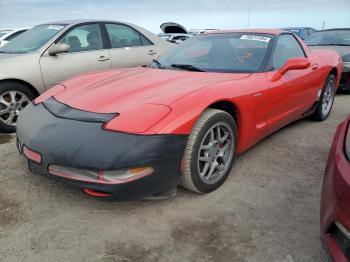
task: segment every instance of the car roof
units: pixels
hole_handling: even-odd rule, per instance
[[[60,24],[73,25],[82,23],[95,22],[111,22],[118,23],[129,24],[129,23],[122,21],[109,20],[97,19],[78,19],[74,20],[65,20],[50,22],[46,23],[42,23],[41,25],[52,24]]]
[[[258,33],[265,34],[278,35],[282,33],[290,33],[290,32],[280,29],[240,29],[238,30],[224,30],[209,32],[203,33],[206,34],[218,34],[233,33],[237,33],[235,32],[242,33]]]
[[[315,28],[307,27],[283,27],[285,28],[281,28],[287,30],[293,29],[297,30],[308,29],[313,29]]]
[[[350,30],[350,28],[333,28],[329,29],[319,30],[318,32],[333,31],[339,31],[346,30]]]

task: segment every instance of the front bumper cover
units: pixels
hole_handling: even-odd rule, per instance
[[[179,184],[181,176],[181,163],[187,140],[187,135],[138,135],[109,131],[102,128],[102,123],[81,121],[60,117],[48,110],[46,104],[29,104],[20,115],[17,126],[17,133],[18,143],[20,153],[24,145],[34,151],[40,153],[42,160],[40,164],[28,160],[29,167],[32,172],[52,177],[81,189],[90,189],[110,193],[113,200],[132,200],[161,193]],[[106,171],[145,166],[150,166],[154,167],[154,174],[123,184],[109,185],[79,181],[55,176],[48,173],[48,167],[53,164],[63,166],[89,170]]]
[[[350,181],[349,176],[350,164],[345,156],[344,147],[345,136],[349,119],[338,126],[331,148],[325,172],[322,191],[321,202],[321,239],[326,247],[328,252],[334,261],[348,261],[350,257],[350,239],[343,234],[341,232],[340,228],[344,228],[344,232],[350,230],[350,212],[348,207],[350,202]]]

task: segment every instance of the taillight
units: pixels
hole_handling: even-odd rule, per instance
[[[28,148],[24,145],[23,148],[23,154],[29,159],[35,162],[40,164],[41,162],[41,155],[38,153]]]
[[[62,177],[81,181],[97,183],[102,184],[120,184],[132,181],[144,177],[153,173],[155,168],[149,167],[141,167],[135,168],[125,169],[114,171],[93,171],[67,167],[55,165],[49,165],[49,173],[58,176]]]

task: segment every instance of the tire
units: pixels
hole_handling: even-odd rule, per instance
[[[0,132],[8,133],[12,133],[16,131],[16,126],[18,115],[23,109],[26,105],[30,103],[36,96],[27,86],[18,82],[7,81],[0,83]]]
[[[183,163],[182,186],[189,190],[199,193],[208,193],[218,188],[225,180],[229,174],[236,157],[237,131],[237,127],[233,118],[227,113],[223,111],[215,109],[206,109],[195,124],[189,137],[185,151]],[[215,166],[215,160],[218,165],[210,177],[210,172],[213,164]],[[221,136],[218,135],[218,129],[220,129]],[[208,161],[203,161],[203,159],[210,160]],[[227,139],[223,141],[226,135]],[[215,139],[212,139],[212,134]]]
[[[331,111],[334,101],[336,89],[336,78],[334,75],[330,74],[327,79],[325,83],[319,100],[317,103],[316,109],[314,113],[313,113],[311,117],[315,120],[318,121],[323,121],[327,119]],[[327,103],[327,109],[323,108],[325,107],[325,103]]]
[[[342,90],[344,94],[346,94],[350,95],[350,81],[348,81],[348,82],[343,90]]]

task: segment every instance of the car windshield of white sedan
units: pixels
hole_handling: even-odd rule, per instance
[[[261,67],[267,52],[268,48],[273,36],[268,34],[254,33],[221,33],[219,34],[212,34],[195,36],[169,51],[152,64],[152,67],[156,67],[168,69],[180,70],[211,72],[258,72]]]
[[[304,41],[310,46],[322,46],[333,45],[346,46],[350,46],[350,30],[331,30],[327,31],[323,31],[317,32],[313,34]]]
[[[0,53],[26,53],[34,51],[38,49],[46,43],[50,39],[59,32],[66,26],[64,25],[53,25],[47,24],[45,25],[40,25],[33,28],[27,31],[20,35],[4,46],[0,48]]]

